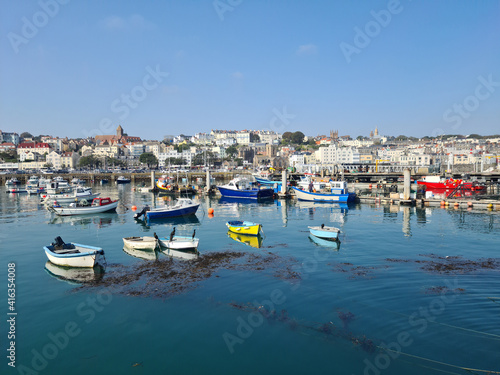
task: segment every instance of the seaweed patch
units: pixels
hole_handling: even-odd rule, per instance
[[[115,292],[129,296],[147,296],[166,298],[186,292],[196,287],[198,283],[215,275],[220,270],[267,271],[274,277],[284,280],[293,280],[300,278],[300,274],[293,269],[297,262],[292,258],[283,258],[269,252],[259,254],[231,251],[205,253],[196,259],[188,261],[170,259],[163,259],[152,262],[142,262],[128,266],[108,266],[108,270],[102,279],[82,285],[76,290],[106,287]]]

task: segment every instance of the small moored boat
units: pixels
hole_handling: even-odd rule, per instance
[[[129,237],[123,238],[124,245],[130,248],[134,249],[153,250],[157,248],[158,246],[158,238],[155,232],[154,237],[149,236],[139,237]]]
[[[260,224],[247,221],[228,221],[226,224],[229,230],[229,231],[246,235],[251,235],[255,236],[259,235],[260,232],[262,228],[262,225]]]
[[[102,248],[75,243],[65,243],[59,235],[52,244],[44,247],[44,249],[49,261],[59,266],[78,267],[93,267],[99,264],[105,265],[104,251]]]
[[[196,233],[196,228],[191,236],[175,236],[175,226],[174,228],[169,237],[169,238],[165,237],[159,239],[159,244],[163,247],[176,250],[193,249],[197,248],[199,243],[199,239],[195,237]]]
[[[298,200],[310,201],[317,202],[322,202],[326,203],[330,202],[341,203],[345,203],[354,201],[356,197],[356,193],[349,193],[347,192],[342,194],[332,193],[321,193],[309,192],[299,189],[295,187],[291,187],[295,193]]]
[[[225,185],[217,186],[220,192],[223,197],[241,198],[260,199],[272,199],[274,195],[274,189],[267,187],[258,189],[260,188],[253,187],[249,180],[246,178],[235,178]]]
[[[123,176],[119,176],[116,181],[116,184],[126,184],[131,182],[131,179],[129,178],[127,178]]]
[[[154,219],[158,219],[178,217],[183,216],[194,215],[201,204],[193,202],[190,198],[178,198],[176,204],[171,206],[166,205],[166,206],[153,209],[150,209],[149,206],[145,206],[141,212],[134,215],[134,219],[140,219],[143,215],[147,220]]]
[[[48,210],[58,215],[63,216],[75,215],[100,213],[112,211],[116,210],[119,200],[112,200],[108,197],[109,198],[94,198],[91,205],[79,205],[75,203],[71,203],[68,207],[61,207],[57,202],[52,206],[47,206]]]
[[[321,226],[309,226],[310,234],[316,237],[329,240],[338,240],[338,237],[340,230],[339,228],[326,226],[322,223]]]

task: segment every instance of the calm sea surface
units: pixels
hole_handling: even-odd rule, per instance
[[[122,203],[116,213],[76,217],[56,217],[41,207],[36,196],[6,194],[3,186],[0,191],[0,300],[3,317],[0,331],[3,354],[0,365],[2,374],[406,374],[471,374],[468,369],[500,371],[500,216],[498,212],[428,208],[410,208],[363,205],[341,207],[337,205],[277,201],[263,204],[226,202],[203,197],[196,218],[147,225],[134,222],[131,205],[141,208],[145,203],[161,205],[163,200],[152,195],[133,192],[130,185],[95,187],[104,196],[120,198]],[[221,252],[243,252],[245,256],[220,263],[210,274],[198,269],[196,280],[188,276],[189,289],[176,284],[167,294],[162,288],[168,280],[166,274],[133,275],[139,270],[148,270],[155,260],[143,259],[152,256],[165,263],[169,258],[163,254],[128,254],[123,249],[122,237],[150,235],[168,236],[174,225],[178,234],[190,235],[196,228],[200,253]],[[79,275],[70,269],[51,267],[42,248],[58,236],[67,241],[104,247],[108,265],[103,276],[90,271]],[[8,263],[15,263],[15,368],[9,367],[8,311]],[[263,240],[228,237],[225,221],[239,219],[262,223],[265,234]],[[307,226],[322,223],[341,227],[341,244],[317,243],[310,239]],[[185,260],[172,260],[184,272],[190,272]],[[209,206],[216,210],[213,218],[207,214]],[[122,281],[137,275],[133,284]]]

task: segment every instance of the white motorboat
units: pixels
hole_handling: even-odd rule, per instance
[[[68,193],[61,193],[51,194],[49,193],[42,195],[42,203],[46,203],[56,201],[60,204],[61,203],[65,203],[80,202],[84,205],[86,204],[84,200],[88,203],[92,201],[92,200],[100,195],[100,193],[92,193],[92,188],[83,188],[79,187]]]
[[[70,243],[66,244],[60,237],[56,237],[55,241],[50,245],[44,247],[45,252],[50,262],[59,266],[78,267],[93,267],[99,264],[103,265],[105,264],[104,251],[102,248],[86,245],[75,243]]]
[[[48,210],[55,213],[56,215],[65,216],[77,215],[92,214],[107,212],[111,211],[115,211],[118,204],[120,200],[112,200],[108,197],[106,198],[94,198],[91,205],[83,206],[79,205],[75,203],[71,203],[68,207],[61,207],[59,204],[51,206],[49,205],[46,206]]]

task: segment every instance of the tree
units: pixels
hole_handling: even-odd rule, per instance
[[[284,132],[282,136],[282,141],[285,143],[291,142],[292,134],[291,132]]]
[[[33,138],[33,135],[31,133],[27,132],[23,132],[22,134],[21,132],[20,138]]]
[[[139,162],[147,164],[148,168],[153,165],[156,166],[158,165],[158,160],[156,156],[154,154],[150,153],[142,153],[139,158]]]
[[[53,167],[52,163],[48,162],[49,163],[44,164],[44,168],[51,169]]]
[[[225,152],[226,152],[226,155],[230,156],[228,157],[233,157],[238,154],[238,151],[236,146],[232,145],[228,147]]]
[[[292,142],[296,144],[302,144],[305,137],[305,136],[302,132],[298,131],[297,131],[293,133],[291,137]]]
[[[250,133],[250,142],[260,142],[260,136],[258,134],[254,133]]]
[[[89,155],[91,156],[85,156],[79,159],[79,165],[80,167],[89,168],[96,168],[100,166],[101,165],[101,161],[93,155]]]

